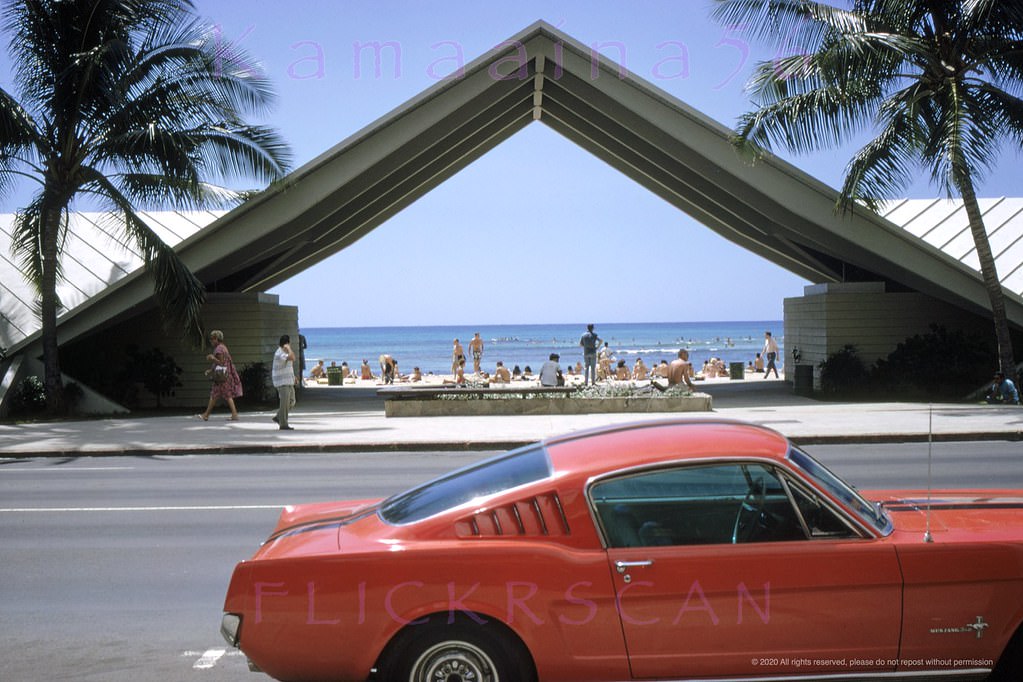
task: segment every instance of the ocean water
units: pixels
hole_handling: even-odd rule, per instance
[[[585,324],[544,324],[533,325],[370,327],[304,328],[306,368],[311,367],[321,358],[326,364],[347,362],[354,370],[366,358],[375,372],[379,372],[378,357],[385,353],[393,356],[404,374],[419,366],[423,374],[450,374],[453,339],[458,338],[466,351],[468,372],[472,370],[472,360],[467,345],[477,331],[485,341],[482,368],[491,373],[499,359],[508,368],[530,366],[535,373],[553,351],[559,354],[562,368],[583,360],[578,338],[585,332]],[[609,346],[616,359],[625,360],[630,369],[638,356],[649,366],[664,359],[670,362],[681,348],[688,348],[693,366],[698,370],[706,358],[715,357],[727,362],[751,362],[763,346],[765,331],[771,330],[780,347],[778,363],[780,369],[785,357],[781,320],[765,321],[595,324],[595,331]]]

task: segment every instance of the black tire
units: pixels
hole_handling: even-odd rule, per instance
[[[1023,627],[1012,637],[994,669],[993,674],[988,678],[988,682],[1019,682],[1023,677]]]
[[[531,658],[523,645],[512,635],[505,633],[496,625],[458,622],[450,625],[445,624],[413,626],[403,631],[389,648],[381,667],[382,675],[380,679],[390,682],[434,682],[438,680],[482,682],[533,682],[536,678]]]

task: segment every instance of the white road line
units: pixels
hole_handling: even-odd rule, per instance
[[[61,473],[84,472],[106,471],[129,470],[133,470],[137,467],[125,466],[99,467],[68,467],[64,468],[50,466],[52,467],[45,467],[19,468],[15,469],[9,468],[0,469],[0,474],[17,473],[59,472]]]
[[[158,506],[136,507],[57,507],[35,508],[0,508],[0,513],[22,513],[39,512],[62,513],[93,512],[131,512],[154,511],[224,511],[247,510],[280,509],[287,505],[281,504],[273,505],[252,505],[190,506]]]
[[[242,652],[236,649],[228,650],[219,647],[209,649],[204,652],[187,650],[181,653],[182,657],[189,658],[198,658],[192,666],[193,669],[200,670],[208,670],[212,668],[224,657],[236,657],[243,656]]]
[[[204,652],[200,658],[194,663],[192,667],[199,670],[209,669],[215,666],[218,660],[226,654],[226,649],[222,648],[212,648]]]

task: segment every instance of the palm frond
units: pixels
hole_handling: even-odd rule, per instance
[[[202,335],[200,316],[202,306],[205,300],[205,288],[202,284],[181,260],[174,249],[168,245],[140,218],[131,202],[106,177],[96,174],[89,178],[89,184],[100,189],[102,194],[110,202],[112,209],[120,218],[128,235],[142,255],[147,270],[153,276],[155,297],[165,315],[165,325],[168,332],[174,330],[193,341],[201,341]]]
[[[862,15],[824,3],[807,0],[717,0],[711,15],[721,23],[738,27],[749,33],[755,39],[774,43],[781,48],[796,46],[812,51],[822,44],[829,35],[835,32],[843,33],[864,30],[865,26]]]
[[[872,102],[876,99],[876,93],[864,93],[864,97],[850,97],[848,92],[836,87],[823,87],[813,91],[787,96],[779,96],[774,101],[740,117],[736,130],[736,136],[740,144],[747,142],[766,148],[783,147],[798,153],[810,153],[819,149],[843,145],[848,137],[873,116]]]
[[[838,207],[844,211],[850,210],[855,203],[862,203],[875,212],[879,209],[880,201],[898,197],[908,184],[920,162],[919,150],[924,132],[913,118],[901,110],[895,112],[883,129],[854,155],[846,168],[844,183],[839,196]]]
[[[1023,98],[987,84],[982,84],[977,90],[977,98],[984,102],[993,119],[997,119],[1001,131],[1019,148],[1023,148]]]
[[[43,244],[45,239],[47,226],[44,222],[46,216],[50,211],[45,192],[38,192],[26,207],[15,213],[12,225],[12,233],[11,252],[25,278],[37,291],[41,290],[43,279]],[[62,215],[59,223],[54,226],[57,230],[55,238],[62,243],[65,239],[67,224]],[[55,282],[63,282],[63,272],[59,258],[56,264]]]
[[[201,135],[196,130],[197,147],[209,175],[219,175],[225,178],[247,176],[270,182],[283,177],[290,163],[290,149],[276,130],[263,126],[244,126],[231,128],[224,126],[209,126],[203,130]]]
[[[118,188],[120,192],[136,206],[143,209],[156,208],[172,205],[180,209],[209,209],[234,207],[249,195],[243,190],[237,190],[207,182],[191,183],[193,182],[178,183],[160,172],[152,173],[134,172],[107,176]]]
[[[27,112],[6,90],[0,89],[0,198],[5,196],[23,173],[19,170],[25,165],[39,170],[38,160],[39,150],[45,146],[35,123]]]

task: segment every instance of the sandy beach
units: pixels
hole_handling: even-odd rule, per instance
[[[453,375],[425,374],[422,381],[412,382],[406,379],[394,381],[396,386],[441,386],[446,382],[453,385]],[[529,379],[514,380],[509,383],[489,383],[489,388],[506,388],[510,389],[539,386],[539,378],[535,376]],[[350,377],[344,380],[344,387],[368,388],[381,387],[385,385],[378,377],[366,380]],[[638,388],[649,386],[651,380],[624,380],[608,379],[598,382],[598,385],[631,386]],[[705,378],[698,376],[693,380],[698,390],[701,385],[735,382],[728,377]],[[754,372],[746,372],[743,380],[760,382],[767,381],[774,382],[785,381],[784,377],[764,379],[762,374]],[[324,377],[318,380],[306,379],[303,385],[309,388],[326,388],[330,386]],[[566,375],[566,386],[582,386],[584,378],[580,375]],[[485,380],[477,376],[467,375],[467,385],[482,385]],[[666,380],[660,379],[662,386],[666,384]]]

